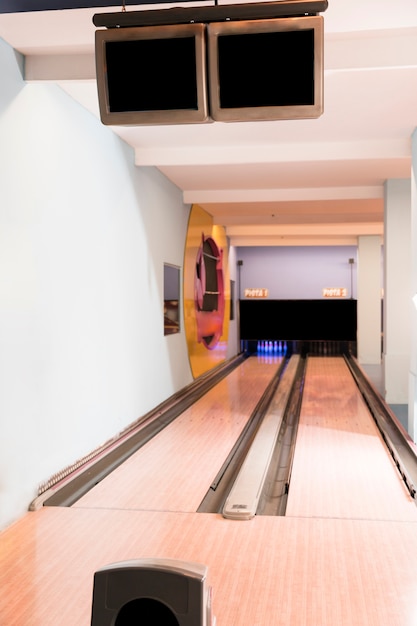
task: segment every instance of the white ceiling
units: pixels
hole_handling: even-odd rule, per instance
[[[417,124],[417,0],[329,0],[329,8],[323,13],[325,32],[324,114],[318,120],[304,120],[246,123],[217,123],[196,125],[113,128],[115,132],[134,148],[137,166],[155,166],[182,190],[185,203],[198,203],[214,216],[216,222],[224,225],[233,245],[352,245],[360,234],[383,234],[383,196],[385,179],[411,177],[411,136]],[[106,8],[32,12],[0,15],[0,37],[26,56],[26,80],[51,80],[59,84],[81,104],[98,116],[94,63],[94,14],[111,12]],[[121,11],[120,5],[110,10]],[[137,5],[127,10],[140,10]]]

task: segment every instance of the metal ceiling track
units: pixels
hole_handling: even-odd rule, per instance
[[[232,5],[216,5],[196,7],[178,7],[158,10],[134,11],[123,11],[119,13],[111,13],[97,14],[93,16],[93,22],[96,27],[117,28],[168,25],[194,23],[204,23],[228,21],[269,19],[316,15],[326,10],[328,6],[328,0],[289,0],[274,2],[238,4]]]

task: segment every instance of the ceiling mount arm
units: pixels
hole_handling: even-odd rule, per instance
[[[229,20],[244,20],[273,19],[282,17],[297,17],[307,15],[316,15],[326,10],[328,6],[328,0],[288,0],[285,1],[228,5],[214,5],[198,7],[178,7],[158,10],[97,14],[93,15],[93,22],[96,27],[114,28],[181,24],[194,22],[199,23],[219,22]]]

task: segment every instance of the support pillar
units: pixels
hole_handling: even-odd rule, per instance
[[[411,261],[411,186],[410,179],[396,179],[385,182],[384,233],[384,285],[383,328],[383,356],[385,388],[385,399],[388,404],[401,405],[408,405],[409,370],[410,360],[410,283]]]
[[[382,314],[381,307],[381,292],[382,284],[381,261],[381,236],[359,236],[358,241],[357,303],[357,350],[359,363],[364,365],[371,364],[381,364],[381,356],[382,352],[381,339],[382,326],[381,321]]]
[[[415,130],[412,136],[412,165],[411,188],[411,264],[410,297],[409,305],[410,307],[410,360],[409,383],[408,422],[408,431],[414,442],[417,442],[417,294],[417,188],[417,130]]]

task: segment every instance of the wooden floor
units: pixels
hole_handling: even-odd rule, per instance
[[[415,521],[417,509],[384,445],[376,425],[343,359],[335,357],[320,358],[312,357],[308,359],[305,385],[287,508],[287,516],[327,517],[355,519]]]
[[[28,514],[0,535],[0,626],[86,626],[90,625],[93,574],[99,568],[111,562],[146,557],[164,557],[206,563],[213,591],[213,609],[219,626],[409,626],[417,624],[417,508],[407,495],[356,390],[342,361],[331,357],[316,357],[310,360],[290,492],[288,516],[284,518],[259,516],[249,521],[226,520],[219,515],[195,513],[181,503],[176,510],[153,509],[136,498],[125,507],[118,498],[115,504],[97,491],[98,503],[84,499],[71,508],[45,508]],[[217,429],[218,441],[234,427],[226,421]],[[197,446],[197,431],[191,426],[193,446]],[[230,388],[239,389],[234,381]]]
[[[278,369],[281,358],[271,359],[270,364],[251,357],[225,379],[219,383],[117,469],[76,503],[75,507],[113,508],[195,512],[250,417],[273,375]]]

